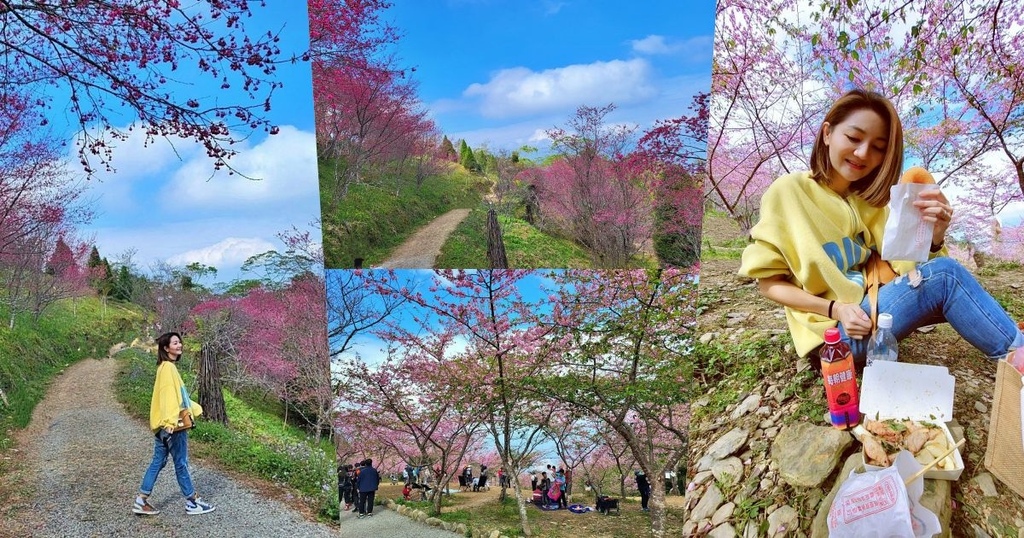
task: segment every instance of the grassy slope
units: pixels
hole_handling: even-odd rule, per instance
[[[24,428],[30,421],[33,410],[43,397],[51,381],[68,366],[86,357],[105,356],[110,346],[119,341],[130,341],[142,316],[132,308],[114,304],[104,305],[98,298],[86,298],[63,301],[51,306],[37,322],[29,316],[18,316],[13,330],[7,329],[7,312],[0,307],[0,313],[5,322],[0,328],[0,387],[5,395],[0,401],[0,476],[5,475],[13,468],[10,454],[13,430]],[[0,506],[10,506],[8,495],[19,494],[0,487]]]
[[[408,181],[402,185],[399,196],[395,196],[394,186],[380,187],[368,184],[351,185],[347,196],[336,209],[331,210],[334,193],[333,176],[334,162],[322,160],[319,164],[325,259],[328,268],[351,268],[356,257],[363,258],[366,266],[379,264],[418,228],[451,209],[475,207],[487,187],[485,180],[467,173],[459,167],[453,167],[448,174],[428,177],[420,187]]]
[[[499,221],[502,231],[509,266],[517,268],[591,268],[590,257],[584,249],[568,240],[548,236],[522,220],[510,217],[500,216]],[[484,206],[478,206],[471,211],[470,216],[459,225],[442,248],[441,254],[436,262],[437,267],[448,268],[485,268],[489,266],[487,259],[486,217],[487,211]]]
[[[109,303],[105,307],[99,299],[86,297],[59,302],[47,309],[37,322],[27,315],[17,318],[13,331],[8,329],[6,323],[0,329],[0,387],[6,395],[7,404],[1,401],[0,430],[0,449],[9,447],[8,428],[24,428],[30,422],[32,411],[44,395],[51,380],[67,366],[86,357],[104,356],[111,345],[119,341],[130,340],[142,316],[132,307]],[[6,311],[0,309],[3,319],[7,320]]]

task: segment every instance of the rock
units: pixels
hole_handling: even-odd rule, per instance
[[[490,534],[489,533],[489,538],[499,538],[500,534],[501,533],[497,530],[492,530]]]
[[[466,525],[464,523],[460,523],[455,527],[459,535],[465,536],[466,533],[468,529]]]
[[[735,538],[737,535],[735,530],[730,523],[723,523],[712,530],[707,536],[710,538]]]
[[[706,482],[713,477],[713,473],[709,470],[708,471],[698,472],[694,477],[692,483],[697,486],[703,485]]]
[[[828,538],[829,534],[827,523],[828,512],[843,480],[837,480],[832,489],[821,504],[819,509],[813,521],[810,534],[811,538]],[[843,477],[849,476],[850,472],[862,465],[861,457],[859,453],[854,453],[847,458],[838,476]]]
[[[738,458],[734,457],[730,457],[713,464],[711,471],[717,481],[728,487],[737,484],[743,477],[743,473],[744,469],[742,461]]]
[[[754,411],[760,406],[761,394],[754,393],[744,399],[733,411],[730,416],[730,419],[734,421]]]
[[[683,527],[683,531],[682,535],[687,537],[696,535],[697,531],[697,522],[693,521],[687,521]]]
[[[439,519],[434,517],[430,517],[426,519],[425,523],[428,525],[436,527],[440,527],[441,526],[443,522]]]
[[[978,475],[973,479],[986,497],[998,497],[998,493],[992,475],[986,472]]]
[[[982,528],[978,525],[974,523],[971,524],[973,531],[974,529],[974,534],[975,538],[991,538],[991,536]]]
[[[817,487],[833,472],[843,452],[852,442],[852,437],[847,433],[831,427],[823,427],[805,423],[798,423],[781,429],[772,446],[771,453],[772,461],[777,464],[781,478],[788,484],[798,487]]]
[[[706,333],[702,335],[701,335],[699,339],[699,342],[704,345],[708,344],[714,339],[715,335],[714,333]]]
[[[761,420],[758,426],[761,429],[767,429],[772,427],[776,424],[775,423],[771,418],[767,418],[762,420]]]
[[[742,428],[737,427],[723,435],[710,446],[704,456],[698,463],[697,468],[697,472],[709,470],[714,462],[725,458],[731,455],[742,447],[746,442],[748,438],[749,432]]]
[[[790,531],[799,531],[799,515],[797,511],[788,505],[783,505],[768,516],[769,527],[768,532],[768,536],[786,536]]]
[[[978,401],[976,401],[974,407],[979,413],[986,414],[988,413],[988,410],[986,406],[982,402]]]
[[[121,351],[128,347],[126,343],[122,342],[114,345],[108,351],[108,357],[112,357]]]
[[[744,529],[743,538],[758,538],[758,524],[753,520],[749,520],[746,525]]]
[[[761,406],[754,412],[758,416],[771,416],[773,411],[771,407],[767,406]]]
[[[718,486],[712,483],[708,486],[696,507],[694,507],[690,514],[690,520],[699,521],[706,518],[710,518],[724,501],[724,497]]]
[[[731,502],[724,504],[712,515],[711,519],[712,525],[717,527],[728,520],[732,515],[735,508],[735,504]]]

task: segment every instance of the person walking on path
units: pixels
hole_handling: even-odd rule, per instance
[[[187,410],[193,419],[201,415],[203,410],[199,404],[191,400],[175,365],[181,357],[183,346],[180,334],[176,332],[167,332],[157,339],[157,367],[150,409],[150,427],[154,434],[154,451],[151,463],[144,475],[141,486],[133,504],[132,511],[140,515],[155,515],[161,512],[148,502],[160,472],[166,464],[169,456],[173,459],[176,478],[185,500],[185,510],[188,515],[204,514],[213,511],[214,507],[199,497],[194,488],[188,466],[188,429],[181,429],[176,431],[182,411]]]
[[[642,510],[645,512],[649,511],[648,504],[651,493],[651,485],[643,471],[635,471],[636,484],[641,496],[641,502]]]
[[[380,476],[378,472],[372,465],[372,459],[368,458],[362,462],[362,466],[357,479],[357,487],[359,494],[357,505],[359,514],[358,518],[368,517],[373,515],[374,498],[380,482]]]
[[[343,506],[342,511],[347,511],[351,509],[355,501],[355,486],[353,478],[352,465],[349,463],[339,467],[338,475],[339,481],[339,498]]]

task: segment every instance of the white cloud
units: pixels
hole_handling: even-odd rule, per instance
[[[713,47],[713,40],[711,36],[698,36],[681,41],[668,39],[660,35],[650,35],[642,39],[630,41],[632,50],[638,54],[657,55],[677,54],[688,58],[701,60],[711,54]]]
[[[226,169],[211,174],[209,158],[204,155],[197,156],[184,163],[173,175],[170,181],[163,189],[162,196],[185,200],[192,206],[221,207],[227,204],[236,209],[246,206],[280,205],[284,201],[301,198],[318,196],[318,184],[314,135],[285,125],[277,135],[268,137],[255,146],[239,148],[239,153],[230,160],[231,166],[238,172],[232,175]]]
[[[643,39],[631,41],[632,47],[635,52],[646,54],[666,54],[677,51],[681,45],[677,44],[670,45],[666,43],[664,36],[656,35],[651,35]]]
[[[167,260],[171,265],[182,266],[195,262],[214,267],[239,266],[252,256],[276,249],[275,245],[259,237],[242,238],[228,237],[214,244],[202,248],[190,250],[173,256]]]
[[[658,93],[652,81],[652,69],[645,59],[633,59],[573,65],[536,72],[524,67],[505,69],[498,72],[487,83],[470,85],[463,93],[464,97],[481,99],[480,110],[484,116],[495,118],[521,116],[570,109],[583,104],[595,106],[612,102],[621,105],[646,100]]]
[[[555,15],[561,11],[561,9],[567,5],[566,2],[559,2],[548,0],[543,1],[544,14],[547,16]]]
[[[529,142],[534,143],[540,142],[549,141],[550,139],[545,129],[536,129],[532,135],[528,139]]]

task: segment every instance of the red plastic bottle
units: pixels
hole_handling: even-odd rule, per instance
[[[852,353],[848,345],[840,340],[840,334],[838,328],[830,328],[825,331],[825,343],[820,352],[822,372],[832,425],[840,429],[847,429],[857,425],[860,419],[859,406],[859,401],[854,360]]]

